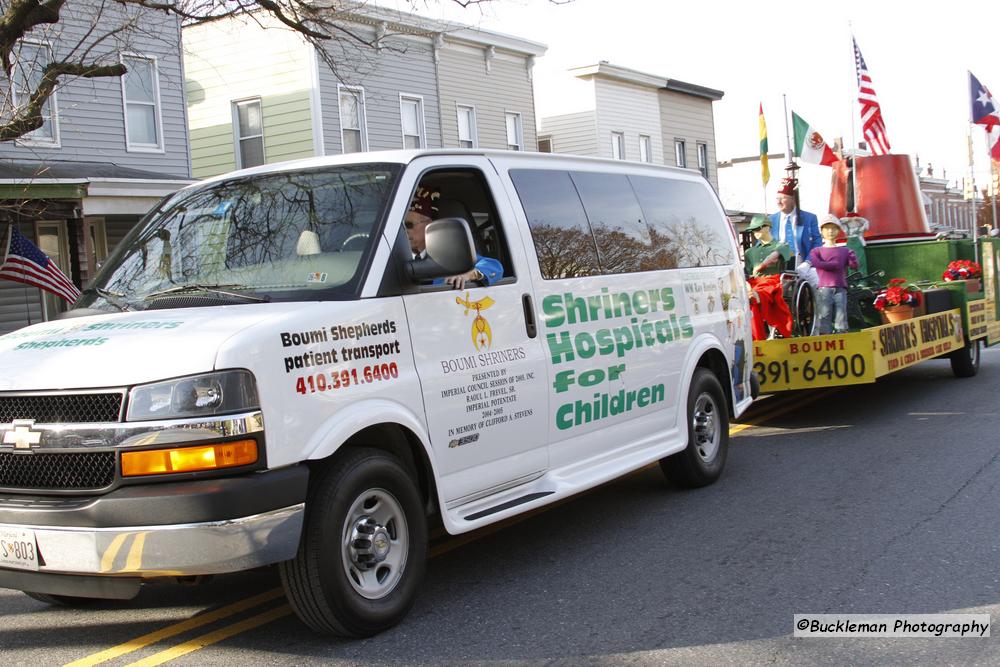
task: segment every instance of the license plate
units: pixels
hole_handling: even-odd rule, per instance
[[[8,567],[21,569],[38,570],[39,566],[35,539],[33,531],[25,530],[0,529],[0,567]]]

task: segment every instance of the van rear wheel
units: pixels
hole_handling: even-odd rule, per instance
[[[660,460],[661,469],[671,483],[686,488],[694,488],[708,485],[714,482],[721,476],[727,456],[729,440],[729,420],[728,409],[722,387],[715,375],[703,368],[698,368],[693,375],[687,399],[687,418],[688,444],[684,450]]]
[[[427,527],[420,495],[410,474],[398,459],[380,450],[353,447],[339,455],[318,475],[308,497],[306,522],[296,558],[281,564],[279,569],[287,597],[300,619],[313,630],[325,634],[349,637],[368,637],[387,629],[400,621],[412,605],[425,568],[427,545]]]

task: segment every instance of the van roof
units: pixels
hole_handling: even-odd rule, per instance
[[[388,163],[407,164],[420,157],[429,156],[478,156],[490,158],[523,159],[599,164],[621,168],[665,171],[687,175],[698,174],[697,170],[656,164],[558,153],[545,153],[491,149],[476,149],[444,148],[443,149],[395,150],[364,152],[314,157],[263,165],[222,174],[204,179],[189,187],[198,187],[205,184],[229,178],[276,173],[329,166],[371,163]]]

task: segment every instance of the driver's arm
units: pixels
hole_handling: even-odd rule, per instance
[[[456,289],[464,289],[466,282],[477,282],[484,286],[489,286],[503,278],[503,265],[497,260],[492,258],[481,256],[477,256],[477,261],[473,269],[466,273],[445,278],[445,282]]]

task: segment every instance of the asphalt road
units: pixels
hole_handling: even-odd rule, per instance
[[[764,399],[744,419],[761,423],[735,434],[725,475],[715,486],[691,492],[666,487],[657,469],[650,468],[501,529],[442,543],[435,550],[421,594],[409,617],[395,629],[365,641],[332,641],[312,634],[286,609],[272,570],[216,578],[206,586],[147,586],[136,600],[80,610],[52,608],[12,591],[0,591],[0,648],[4,667],[15,665],[101,664],[254,665],[548,664],[685,665],[1000,664],[998,639],[793,639],[794,613],[987,613],[1000,620],[1000,351],[988,350],[977,378],[956,381],[946,361],[930,361],[866,386]]]

